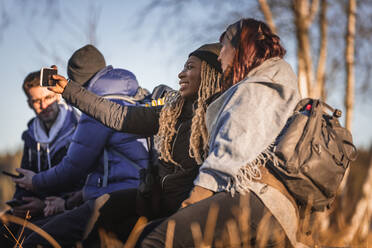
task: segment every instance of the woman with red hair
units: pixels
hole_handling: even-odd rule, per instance
[[[175,221],[174,239],[173,243],[174,247],[195,247],[196,230],[213,230],[210,232],[204,231],[204,245],[227,247],[245,245],[277,246],[280,242],[283,247],[286,237],[293,247],[304,247],[296,238],[298,223],[298,206],[284,186],[265,165],[271,161],[274,144],[279,134],[300,98],[296,77],[290,65],[282,59],[286,52],[280,43],[280,38],[272,32],[265,23],[252,19],[242,19],[228,27],[219,39],[223,46],[219,56],[224,76],[222,87],[223,94],[209,105],[206,114],[206,124],[209,134],[209,152],[200,169],[190,196],[182,204],[183,208],[163,222],[141,241],[140,247],[164,247],[169,220]],[[212,205],[217,210],[215,222],[206,220]]]

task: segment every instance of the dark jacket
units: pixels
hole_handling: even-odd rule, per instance
[[[78,181],[88,175],[83,191],[84,200],[95,198],[103,194],[127,188],[136,188],[138,185],[138,170],[147,166],[149,157],[145,140],[137,135],[120,132],[116,132],[100,123],[87,115],[83,114],[74,135],[66,156],[59,165],[44,172],[40,173],[33,178],[33,184],[37,190],[48,191],[54,188],[66,188],[72,183]],[[89,82],[88,90],[100,95],[115,99],[117,106],[133,105],[123,100],[117,99],[121,96],[134,96],[138,88],[138,84],[135,77],[131,72],[121,69],[113,69],[110,65],[96,74]],[[108,183],[106,187],[104,184],[104,150],[106,150],[108,155]],[[126,160],[121,157],[123,156],[137,164],[139,169]]]
[[[159,118],[162,107],[140,107],[122,106],[98,97],[72,81],[68,84],[63,93],[63,97],[69,102],[80,109],[80,110],[101,122],[105,125],[119,131],[132,133],[149,136],[156,134],[159,128]],[[158,161],[159,174],[162,187],[162,203],[164,213],[171,213],[176,211],[180,205],[188,196],[190,191],[193,187],[193,181],[197,175],[199,167],[194,159],[189,157],[189,142],[191,131],[191,125],[193,114],[193,102],[186,101],[181,114],[176,124],[176,134],[173,139],[171,153],[174,160],[182,166],[178,166],[171,163],[167,163],[162,160]]]
[[[53,139],[48,143],[43,143],[37,138],[35,134],[40,127],[36,124],[37,120],[37,116],[29,121],[27,130],[23,132],[22,139],[24,142],[23,154],[20,167],[24,169],[30,170],[36,173],[46,170],[58,164],[66,154],[69,145],[71,141],[71,138],[76,128],[79,119],[79,115],[72,107],[65,104],[59,104],[60,110],[59,116],[61,115],[62,107],[65,111],[65,117],[62,125],[60,129]],[[16,186],[16,191],[13,197],[20,199],[25,196],[37,196],[42,198],[46,196],[45,194],[36,194],[32,192]],[[71,189],[73,190],[81,188],[82,184],[83,183],[79,182]],[[58,195],[63,195],[63,192],[54,192]]]

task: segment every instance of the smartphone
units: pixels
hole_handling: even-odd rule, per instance
[[[5,175],[15,178],[21,178],[25,175],[22,174],[18,174],[18,175],[2,170],[2,173]]]
[[[25,201],[18,199],[15,198],[15,199],[10,200],[6,202],[5,203],[11,207],[13,208],[16,207],[23,205],[26,203]]]
[[[40,86],[44,87],[55,86],[57,82],[57,81],[52,78],[52,75],[56,75],[57,73],[57,69],[43,67],[40,71]]]

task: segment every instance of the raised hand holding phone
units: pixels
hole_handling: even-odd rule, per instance
[[[48,87],[48,90],[52,91],[58,94],[62,94],[64,90],[68,83],[67,79],[64,77],[60,75],[53,75],[52,78],[56,81],[56,85]],[[57,66],[54,65],[50,67],[54,69],[58,70],[57,69]]]
[[[55,86],[57,83],[57,81],[51,76],[56,75],[57,75],[57,68],[52,68],[43,67],[45,68],[41,68],[40,73],[40,86],[42,87],[46,87]]]

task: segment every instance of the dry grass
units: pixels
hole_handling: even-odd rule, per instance
[[[26,228],[30,229],[35,232],[37,233],[48,241],[50,245],[54,247],[55,248],[61,248],[61,246],[54,240],[55,239],[39,227],[35,225],[28,221],[27,221],[29,214],[28,212],[25,219],[24,219],[2,212],[0,215],[0,219],[4,226],[8,231],[10,236],[15,242],[15,247],[22,247],[22,242],[23,244],[24,237],[22,237],[23,231]],[[19,236],[17,236],[11,232],[11,230],[7,228],[8,223],[14,223],[21,226],[22,228],[20,233]]]
[[[326,212],[314,214],[311,219],[308,214],[302,221],[300,228],[301,231],[300,240],[308,244],[312,247],[368,247],[372,242],[372,234],[370,230],[371,211],[372,209],[371,199],[368,199],[367,206],[361,214],[362,218],[358,223],[350,223],[357,210],[358,203],[365,195],[365,189],[363,189],[368,173],[367,173],[370,166],[369,162],[372,161],[372,154],[371,150],[361,151],[357,161],[352,165],[350,175],[344,191],[336,201],[332,208]],[[250,219],[249,210],[249,199],[243,197],[239,207],[233,209],[235,218],[227,222],[225,229],[221,237],[214,237],[217,217],[219,210],[218,206],[212,205],[207,218],[207,223],[205,229],[201,230],[200,225],[196,223],[192,224],[191,228],[195,244],[195,247],[200,247],[204,248],[211,247],[242,247],[246,248],[251,247],[250,243],[251,237],[248,224]],[[123,247],[127,248],[134,247],[139,236],[147,222],[145,218],[141,218],[136,225],[126,243],[122,244],[115,236],[102,230],[99,232],[101,240],[101,247]],[[26,220],[6,215],[3,211],[0,215],[1,220],[5,223],[13,222],[18,224],[25,228],[30,228],[42,235],[44,231],[30,223]],[[8,178],[0,177],[1,193],[2,204],[5,200],[10,199],[13,191],[13,183]],[[259,226],[259,234],[261,234],[256,247],[265,247],[268,237],[264,235],[270,226],[268,222],[268,217],[264,217]],[[173,247],[175,226],[178,224],[173,221],[169,221],[168,224],[165,247],[169,248]],[[9,234],[15,241],[18,247],[22,247],[23,237]],[[353,232],[350,241],[346,242],[345,237],[350,229],[353,224]],[[278,241],[283,240],[283,232],[279,232],[274,235]],[[51,244],[55,247],[61,247],[50,237]],[[288,243],[281,242],[277,247],[288,247]],[[6,167],[11,171],[13,167]],[[81,248],[81,243],[76,245]],[[0,156],[0,166],[2,160]]]

